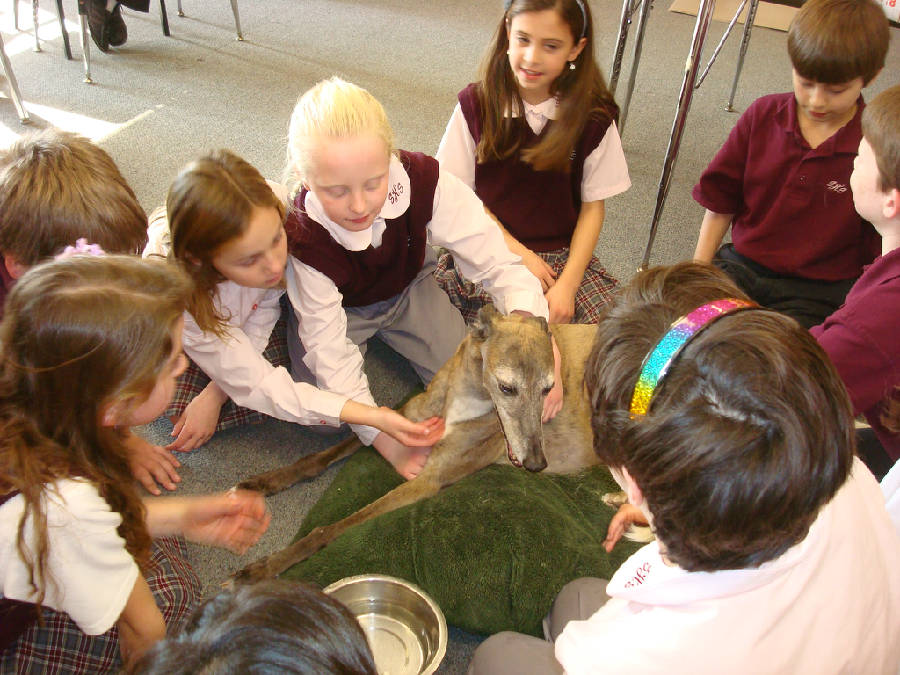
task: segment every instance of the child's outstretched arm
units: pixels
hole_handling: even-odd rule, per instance
[[[363,359],[358,347],[347,337],[347,322],[340,293],[332,281],[322,273],[289,256],[287,282],[288,296],[298,317],[299,332],[288,339],[298,339],[306,351],[304,362],[316,377],[317,383],[324,390],[341,393],[353,403],[360,404],[377,411],[363,368]],[[430,450],[430,444],[415,443],[420,449],[414,448],[412,443],[402,442],[390,435],[399,430],[396,419],[385,414],[381,421],[390,426],[382,432],[372,423],[379,420],[370,411],[363,413],[364,417],[346,418],[363,444],[373,446],[407,479],[415,477],[423,468]],[[426,420],[426,426],[416,433],[424,440],[440,434]],[[354,415],[361,411],[352,405],[349,414]],[[406,436],[404,440],[414,440],[413,436]]]
[[[575,295],[581,284],[599,238],[605,217],[605,201],[599,200],[582,203],[575,229],[571,238],[569,255],[562,272],[556,282],[545,294],[549,305],[551,323],[570,323],[575,313]]]
[[[693,257],[696,262],[711,263],[714,256],[721,244],[733,218],[733,214],[717,213],[707,209],[701,224],[700,232]]]
[[[271,517],[262,494],[243,490],[232,490],[225,492],[206,496],[157,499],[148,499],[144,502],[147,509],[145,522],[152,537],[179,534],[193,542],[225,548],[237,554],[242,554],[258,541],[268,527]]]
[[[181,452],[188,452],[205,444],[213,435],[217,426],[222,407],[228,400],[228,395],[212,380],[201,392],[190,401],[178,419],[174,421],[174,425],[171,435],[176,439],[165,448]]]
[[[159,485],[170,491],[175,491],[177,483],[181,481],[177,468],[181,466],[179,462],[168,449],[153,444],[125,427],[117,429],[128,452],[128,460],[133,475],[147,491],[154,495],[161,494]]]

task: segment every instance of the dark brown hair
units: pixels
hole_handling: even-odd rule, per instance
[[[830,361],[814,339],[791,318],[766,310],[747,310],[717,320],[689,341],[656,390],[647,415],[632,418],[629,412],[632,393],[645,356],[666,333],[671,323],[707,301],[735,295],[733,283],[722,283],[712,268],[686,263],[677,267],[640,273],[609,306],[599,324],[595,345],[586,367],[585,382],[591,402],[595,448],[602,461],[612,467],[625,467],[642,491],[667,557],[689,572],[754,567],[775,558],[805,537],[821,506],[829,501],[848,476],[855,446],[851,408],[845,389]],[[691,291],[685,294],[676,282],[687,275],[694,281]],[[698,297],[706,273],[708,294]]]
[[[41,603],[48,580],[46,570],[48,551],[46,512],[41,497],[59,479],[82,478],[95,484],[100,494],[123,519],[119,529],[127,550],[142,566],[146,562],[151,541],[144,522],[144,506],[136,490],[121,437],[115,428],[103,425],[103,414],[109,404],[138,404],[151,393],[162,370],[173,354],[172,329],[183,313],[190,281],[171,265],[128,256],[76,257],[39,264],[24,274],[10,292],[0,330],[2,357],[0,364],[0,495],[19,490],[26,501],[17,536],[18,550],[29,569],[30,581]],[[25,521],[33,518],[34,540],[25,542]]]
[[[565,69],[553,84],[550,94],[557,96],[559,105],[557,117],[542,140],[531,148],[521,151],[521,160],[532,165],[535,170],[569,170],[571,154],[589,118],[595,116],[605,120],[618,118],[618,109],[594,58],[593,20],[588,2],[579,3],[574,0],[513,0],[499,23],[491,46],[483,61],[477,93],[483,116],[482,136],[476,149],[477,162],[505,159],[520,154],[521,130],[526,122],[522,113],[517,117],[507,116],[508,111],[524,111],[522,99],[508,60],[509,41],[508,30],[514,17],[525,12],[555,11],[569,27],[575,44],[584,36],[586,44],[574,62],[575,70]]]
[[[241,675],[249,673],[376,675],[375,664],[364,634],[357,621],[347,608],[318,589],[302,583],[271,580],[220,593],[196,609],[180,634],[157,643],[127,671],[131,675]]]
[[[80,237],[99,245],[109,253],[139,254],[147,242],[147,216],[111,157],[102,149],[89,140],[76,134],[52,129],[24,135],[0,155],[0,251],[13,257],[22,265],[31,266],[56,254]]]
[[[882,92],[863,110],[862,125],[863,136],[872,148],[878,169],[882,192],[892,189],[900,189],[900,85],[896,85]]]
[[[188,304],[188,310],[202,330],[222,336],[227,317],[219,314],[213,302],[216,285],[224,279],[211,263],[221,246],[243,235],[247,229],[254,208],[275,208],[283,221],[285,214],[285,205],[275,194],[257,169],[244,160],[228,150],[217,150],[187,165],[178,175],[170,187],[166,203],[166,208],[171,237],[170,257],[179,262],[192,278],[196,289]]]
[[[809,0],[804,3],[792,22],[788,34],[788,51],[793,67],[801,77],[822,83],[839,84],[861,77],[867,86],[884,65],[890,41],[888,20],[879,3],[869,0]]]

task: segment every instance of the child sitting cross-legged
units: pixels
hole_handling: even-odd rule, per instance
[[[721,266],[754,301],[792,316],[807,328],[818,324],[839,307],[863,268],[879,254],[880,244],[877,232],[855,211],[849,183],[854,158],[861,139],[860,117],[865,106],[860,91],[872,82],[883,67],[889,44],[888,21],[879,3],[872,0],[808,0],[793,19],[788,36],[788,51],[792,66],[793,92],[758,98],[741,117],[693,190],[695,200],[706,208],[693,259]],[[720,246],[730,226],[732,243]]]
[[[116,426],[146,424],[160,415],[185,364],[181,348],[182,317],[190,286],[186,277],[165,263],[143,261],[134,256],[77,256],[36,265],[21,277],[8,297],[0,332],[0,613],[0,673],[112,673],[165,635],[167,626],[177,626],[199,598],[199,582],[187,561],[183,542],[168,535],[183,535],[194,542],[217,545],[243,554],[268,527],[269,517],[262,495],[241,490],[207,496],[140,499],[129,469],[128,450]]]
[[[609,580],[579,579],[562,588],[544,624],[549,641],[510,632],[492,636],[476,650],[470,673],[745,673],[896,673],[900,655],[900,541],[890,521],[878,483],[854,453],[854,429],[849,401],[838,374],[812,336],[789,317],[754,305],[715,269],[688,264],[707,276],[707,291],[701,299],[697,282],[683,293],[684,265],[641,272],[606,308],[585,373],[596,451],[653,529],[657,539],[634,553]]]

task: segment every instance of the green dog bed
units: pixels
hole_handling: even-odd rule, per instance
[[[641,545],[622,539],[610,555],[601,547],[614,510],[601,501],[603,494],[620,490],[605,467],[595,467],[575,475],[534,474],[508,465],[493,465],[441,491],[438,495],[365,522],[351,529],[309,559],[286,570],[281,578],[309,581],[324,586],[341,578],[364,573],[381,573],[409,580],[430,594],[441,607],[448,622],[467,631],[486,634],[509,630],[542,636],[541,621],[562,585],[580,576],[608,577]],[[346,461],[330,487],[301,524],[297,539],[318,526],[333,523],[384,494],[403,480],[372,448],[365,448]]]

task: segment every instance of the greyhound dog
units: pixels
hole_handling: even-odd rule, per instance
[[[440,415],[446,421],[443,437],[436,443],[422,472],[357,512],[333,524],[317,528],[293,544],[244,568],[235,575],[235,581],[249,582],[274,576],[315,553],[351,526],[422,499],[495,462],[506,461],[530,471],[573,472],[597,463],[590,423],[590,407],[583,390],[583,372],[596,328],[589,325],[554,325],[551,329],[543,318],[501,315],[491,304],[484,307],[452,358],[439,370],[425,392],[414,397],[400,409],[407,418],[417,421]],[[335,446],[301,459],[292,465],[248,479],[237,487],[273,494],[304,478],[315,476],[332,463],[355,452],[361,445],[355,436]],[[554,362],[550,333],[555,337],[561,356],[561,372],[564,390],[564,405],[555,418],[543,425],[541,420],[543,399],[554,385]]]

